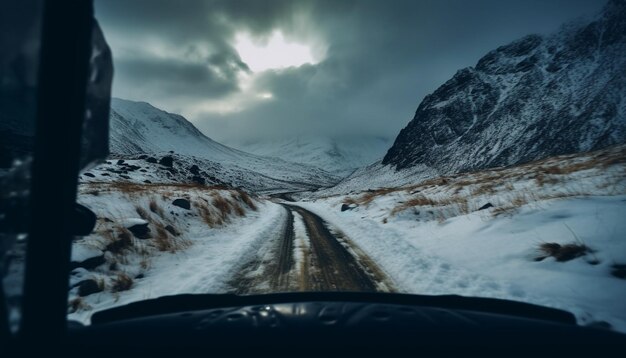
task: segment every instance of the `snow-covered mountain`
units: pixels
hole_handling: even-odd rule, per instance
[[[382,158],[391,144],[391,139],[379,137],[336,138],[313,136],[298,136],[291,138],[276,140],[267,140],[251,141],[233,144],[236,148],[255,154],[264,156],[277,157],[287,161],[315,166],[340,176],[347,176],[360,167],[364,166]]]
[[[626,0],[611,0],[597,18],[589,23],[572,23],[562,27],[560,31],[550,36],[531,35],[490,52],[475,65],[458,71],[455,76],[423,100],[419,106],[412,121],[400,133],[381,163],[400,169],[419,167],[441,174],[447,174],[515,164],[555,155],[588,151],[626,142]]]
[[[176,155],[196,159],[198,167],[222,182],[237,186],[242,186],[258,190],[280,190],[281,185],[288,190],[311,189],[332,184],[338,180],[335,176],[315,167],[284,161],[279,159],[254,155],[231,148],[216,142],[204,135],[182,116],[165,112],[147,103],[137,102],[114,98],[111,103],[110,128],[110,145],[111,155],[125,157],[139,154],[162,155],[172,152]]]

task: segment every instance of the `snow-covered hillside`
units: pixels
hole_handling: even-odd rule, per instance
[[[362,167],[382,158],[392,143],[390,139],[379,137],[336,138],[308,136],[299,136],[291,138],[278,140],[264,140],[244,142],[232,145],[242,150],[259,155],[280,158],[291,162],[312,165],[342,177],[349,175],[358,168]]]
[[[309,199],[297,204],[315,213],[340,230],[374,260],[404,292],[424,294],[454,294],[508,299],[528,302],[564,309],[575,314],[581,324],[594,324],[626,332],[626,242],[624,238],[626,227],[626,146],[622,145],[592,153],[555,157],[518,166],[433,178],[418,184]]]
[[[147,103],[113,99],[111,104],[110,147],[113,157],[130,157],[134,155],[145,154],[160,157],[171,152],[181,157],[196,158],[201,169],[225,183],[235,183],[229,178],[239,178],[237,185],[249,186],[245,183],[255,182],[255,190],[272,190],[276,188],[276,183],[283,183],[291,190],[302,190],[331,185],[338,180],[335,176],[315,167],[246,153],[223,145],[212,140],[204,135],[182,116],[165,112]],[[228,177],[219,177],[221,172],[229,172]]]
[[[419,106],[412,121],[400,133],[381,163],[400,169],[425,165],[441,175],[516,164],[555,155],[589,151],[626,142],[626,0],[610,0],[600,15],[592,23],[574,23],[563,27],[559,32],[547,37],[531,35],[490,52],[478,61],[476,66],[463,69],[433,93],[427,96]]]
[[[255,255],[257,246],[265,243],[272,230],[279,230],[281,221],[286,216],[281,207],[238,190],[178,184],[136,184],[124,182],[84,183],[79,186],[79,202],[87,206],[97,214],[98,219],[94,233],[73,242],[68,310],[69,318],[87,323],[94,312],[134,301],[180,293],[224,292],[229,289],[227,282],[239,269],[245,257]]]

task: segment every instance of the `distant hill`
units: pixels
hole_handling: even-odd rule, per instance
[[[214,167],[209,172],[229,173],[227,177],[217,178],[222,181],[260,190],[275,189],[296,190],[313,189],[334,184],[339,178],[315,167],[285,161],[280,159],[254,155],[228,147],[212,140],[203,134],[182,116],[165,112],[145,102],[136,102],[114,98],[111,103],[110,126],[110,149],[113,156],[131,156],[139,154],[164,155],[172,151],[178,156],[184,156],[198,159],[198,165],[204,170],[203,165]]]

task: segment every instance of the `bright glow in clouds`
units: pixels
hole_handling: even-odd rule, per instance
[[[207,99],[194,105],[188,105],[181,109],[182,114],[189,118],[193,118],[208,113],[224,115],[241,112],[256,104],[270,102],[276,99],[274,94],[267,89],[257,86],[255,82],[260,72],[271,69],[277,69],[318,63],[319,59],[314,58],[311,48],[305,44],[286,41],[281,31],[274,31],[266,43],[256,42],[246,33],[236,34],[234,46],[242,60],[248,65],[252,72],[238,72],[237,80],[240,91],[229,95],[225,98],[213,99]]]
[[[270,69],[277,69],[295,66],[296,67],[307,63],[311,64],[315,63],[309,47],[305,45],[292,42],[287,42],[280,31],[275,31],[269,39],[266,44],[255,43],[248,34],[240,33],[236,37],[234,46],[241,58],[249,67],[254,72],[258,72]]]

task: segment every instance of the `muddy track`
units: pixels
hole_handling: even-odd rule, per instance
[[[259,257],[245,264],[237,275],[231,280],[230,285],[236,293],[245,294],[296,291],[364,291],[368,292],[379,291],[387,292],[395,290],[391,281],[377,265],[342,233],[330,230],[328,224],[318,216],[303,208],[293,205],[281,203],[287,212],[287,218],[281,231],[281,236],[269,243],[272,259]],[[307,248],[301,252],[302,259],[299,265],[295,265],[294,252],[296,236],[294,230],[294,212],[298,213],[305,225],[308,243]]]
[[[318,216],[298,206],[283,204],[288,208],[298,213],[303,219],[310,242],[310,265],[308,269],[308,290],[317,291],[366,291],[370,292],[384,290],[381,284],[387,280],[382,272],[371,260],[360,255],[356,257],[350,249],[350,245],[345,238],[333,235],[328,228],[326,223]]]
[[[280,249],[278,253],[278,262],[270,273],[270,287],[275,291],[283,292],[289,290],[289,274],[294,265],[293,256],[294,228],[293,227],[293,215],[291,211],[287,209],[287,220],[284,227],[282,237],[280,241]]]

